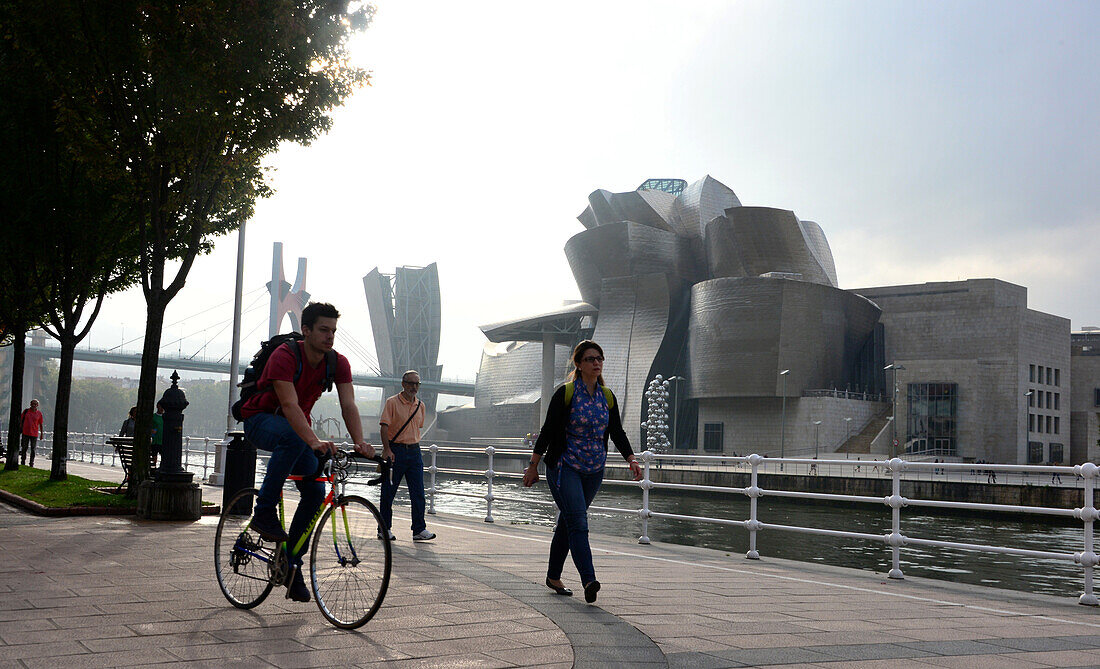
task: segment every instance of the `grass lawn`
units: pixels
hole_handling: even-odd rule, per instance
[[[49,481],[49,471],[40,469],[22,466],[16,471],[0,471],[0,488],[23,498],[34,501],[46,507],[63,507],[76,506],[130,508],[136,507],[136,500],[127,498],[124,494],[107,494],[94,488],[116,488],[118,483],[90,480],[69,474],[66,481]]]

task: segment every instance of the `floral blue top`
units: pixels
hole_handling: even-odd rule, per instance
[[[561,461],[580,473],[593,473],[603,469],[606,459],[604,436],[609,423],[609,412],[606,397],[598,384],[593,395],[579,378],[575,384],[570,410],[570,415],[566,428],[566,445]]]

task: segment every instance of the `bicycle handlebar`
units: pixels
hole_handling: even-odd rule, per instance
[[[352,459],[370,460],[378,464],[378,477],[368,480],[366,485],[377,485],[381,483],[384,477],[389,476],[392,483],[392,463],[381,456],[377,454],[372,457],[368,457],[353,450],[349,451],[338,449],[335,455],[331,458],[333,468],[340,471],[346,478],[349,465]]]

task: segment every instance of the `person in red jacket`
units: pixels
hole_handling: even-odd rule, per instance
[[[43,427],[43,416],[39,409],[39,403],[37,399],[32,399],[28,408],[21,413],[21,439],[20,456],[22,466],[27,464],[28,447],[30,455],[30,467],[34,465],[36,443]]]

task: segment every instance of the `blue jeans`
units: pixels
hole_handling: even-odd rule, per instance
[[[289,475],[311,476],[316,473],[319,463],[316,453],[295,432],[285,417],[261,412],[244,420],[245,437],[257,448],[271,452],[266,473],[255,504],[256,513],[274,511],[279,501],[283,487]],[[314,480],[301,480],[295,482],[300,494],[300,500],[288,531],[290,551],[296,545],[323,502],[326,493],[324,483]],[[301,565],[303,556],[310,546],[307,540],[299,552],[291,557],[295,564]]]
[[[581,473],[568,466],[559,463],[554,467],[547,467],[546,479],[552,495],[560,511],[550,548],[547,577],[553,580],[560,579],[567,553],[571,553],[583,585],[596,580],[588,535],[587,509],[591,504],[601,485],[604,473],[604,469],[591,473]]]
[[[406,479],[411,505],[412,523],[411,528],[414,535],[426,529],[425,514],[425,495],[423,479],[423,462],[419,445],[399,446],[391,445],[394,459],[391,471],[392,484],[388,477],[383,477],[380,496],[382,521],[386,527],[392,531],[392,505],[402,477]]]

